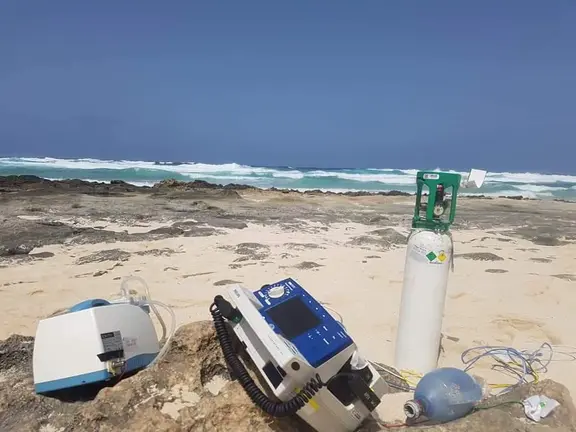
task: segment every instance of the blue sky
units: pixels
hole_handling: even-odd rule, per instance
[[[3,1],[0,7],[0,155],[150,159],[325,167],[432,167],[466,169],[475,165],[491,170],[576,172],[576,3],[572,0],[394,1],[390,0],[194,1],[30,1]]]

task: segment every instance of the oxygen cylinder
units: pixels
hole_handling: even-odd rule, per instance
[[[456,196],[461,180],[460,174],[435,172],[418,172],[416,202],[412,228],[408,241],[405,264],[403,287],[396,340],[395,365],[398,370],[409,370],[424,374],[436,368],[438,359],[445,300],[449,274],[453,260],[453,244],[449,228],[455,217]],[[422,194],[426,186],[428,190],[428,203],[422,203]],[[452,199],[446,198],[449,191]]]

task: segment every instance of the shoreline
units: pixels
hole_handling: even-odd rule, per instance
[[[0,191],[9,192],[14,189],[20,190],[26,186],[41,185],[43,189],[47,186],[55,189],[64,188],[87,189],[86,193],[91,193],[88,189],[92,187],[103,194],[108,186],[113,189],[128,188],[125,192],[148,192],[166,188],[187,189],[197,189],[201,188],[240,191],[250,190],[268,192],[275,192],[285,194],[321,195],[336,195],[352,197],[377,196],[415,196],[415,192],[407,192],[395,190],[385,191],[337,191],[314,189],[304,190],[272,187],[268,188],[262,188],[246,184],[233,183],[225,184],[214,183],[203,180],[195,180],[187,182],[171,179],[162,180],[150,186],[137,185],[121,180],[112,180],[108,182],[74,179],[53,180],[31,175],[11,175],[7,176],[0,176]],[[458,195],[460,199],[484,199],[488,200],[499,199],[504,199],[522,201],[532,201],[576,203],[576,200],[571,200],[556,198],[532,198],[519,195],[501,195],[497,196],[489,195],[468,193],[460,191]]]
[[[0,211],[5,217],[0,227],[0,256],[19,255],[18,242],[23,240],[17,232],[31,230],[23,239],[35,247],[76,237],[76,227],[83,227],[80,236],[82,241],[139,240],[192,235],[191,231],[199,232],[205,228],[210,232],[248,224],[279,225],[292,229],[305,226],[305,220],[327,225],[334,223],[357,223],[373,226],[386,221],[389,226],[401,225],[408,231],[414,210],[414,195],[407,193],[346,193],[304,192],[274,189],[261,189],[253,186],[234,184],[222,186],[198,180],[192,182],[164,181],[152,187],[134,186],[123,181],[107,183],[78,180],[52,181],[33,176],[0,177]],[[557,223],[571,214],[576,222],[576,207],[572,201],[501,198],[459,197],[454,230],[475,228],[491,229],[500,224],[509,235],[545,245],[558,245],[570,243],[576,236],[576,223]],[[109,224],[104,220],[116,220],[128,226],[147,221],[163,228],[158,231],[153,229],[135,235],[101,229]],[[94,227],[86,220],[100,220]],[[195,217],[193,223],[186,220]]]
[[[228,284],[239,283],[251,289],[292,276],[316,298],[338,312],[366,359],[393,366],[394,341],[402,289],[406,242],[414,209],[414,195],[308,193],[261,189],[242,185],[222,186],[200,181],[187,183],[165,182],[155,187],[136,187],[124,182],[92,183],[79,180],[49,181],[33,177],[0,178],[0,311],[4,324],[0,329],[0,341],[13,334],[33,337],[38,320],[89,298],[115,298],[123,278],[133,275],[141,276],[149,285],[153,298],[174,308],[178,325],[210,319],[208,308],[215,295],[225,294]],[[574,203],[496,198],[480,199],[461,197],[458,202],[455,223],[452,228],[455,246],[454,271],[450,274],[443,326],[444,337],[439,365],[461,367],[460,354],[468,348],[481,345],[503,345],[523,348],[546,341],[556,345],[576,346],[575,325],[576,207]],[[576,394],[576,362],[555,361],[544,376],[562,383]],[[507,379],[483,364],[472,372],[497,384]],[[0,363],[0,380],[10,372]]]

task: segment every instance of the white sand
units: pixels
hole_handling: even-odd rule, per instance
[[[239,281],[253,289],[286,277],[294,277],[318,299],[342,315],[345,326],[368,359],[392,365],[395,333],[401,292],[405,249],[399,248],[383,252],[345,245],[348,240],[375,228],[354,224],[335,224],[320,234],[282,231],[279,227],[252,226],[220,236],[169,239],[156,241],[75,246],[52,246],[34,250],[54,252],[55,257],[0,269],[0,307],[1,317],[0,340],[14,333],[33,335],[38,319],[88,298],[109,298],[119,291],[120,281],[113,278],[137,275],[148,281],[153,297],[174,307],[179,324],[210,318],[208,309],[214,295],[225,292],[225,286],[214,286],[215,282],[226,280]],[[456,259],[455,271],[450,277],[443,329],[445,336],[441,364],[461,367],[460,355],[463,350],[480,344],[511,345],[519,348],[532,347],[542,342],[576,346],[576,284],[550,275],[573,273],[576,256],[576,245],[557,247],[536,246],[528,241],[517,240],[503,242],[491,239],[480,241],[486,234],[479,231],[454,232],[456,252],[493,252],[507,259],[503,261],[487,262]],[[152,249],[170,248],[180,252],[169,256],[134,255],[120,266],[107,262],[77,265],[74,260],[94,252],[113,248],[134,252]],[[576,395],[576,362],[554,361],[545,376],[563,383]],[[233,262],[239,256],[230,248],[244,242],[256,242],[270,246],[270,256],[262,261]],[[491,382],[509,382],[499,373],[476,367],[474,373],[484,376]],[[315,243],[324,249],[288,248],[285,243]],[[315,269],[299,270],[292,266],[308,260],[322,266]],[[550,263],[533,262],[529,258],[553,258]],[[485,269],[506,269],[508,273],[486,273]],[[102,269],[109,272],[97,278],[92,275]],[[228,267],[232,264],[248,264],[235,269]],[[386,419],[395,419],[394,413],[387,413]],[[376,255],[382,258],[365,258]]]

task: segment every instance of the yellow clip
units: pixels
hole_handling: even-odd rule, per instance
[[[307,405],[315,411],[315,412],[319,410],[320,407],[319,406],[317,402],[312,398],[307,402]],[[295,388],[295,392],[298,393],[302,390],[299,388]]]

